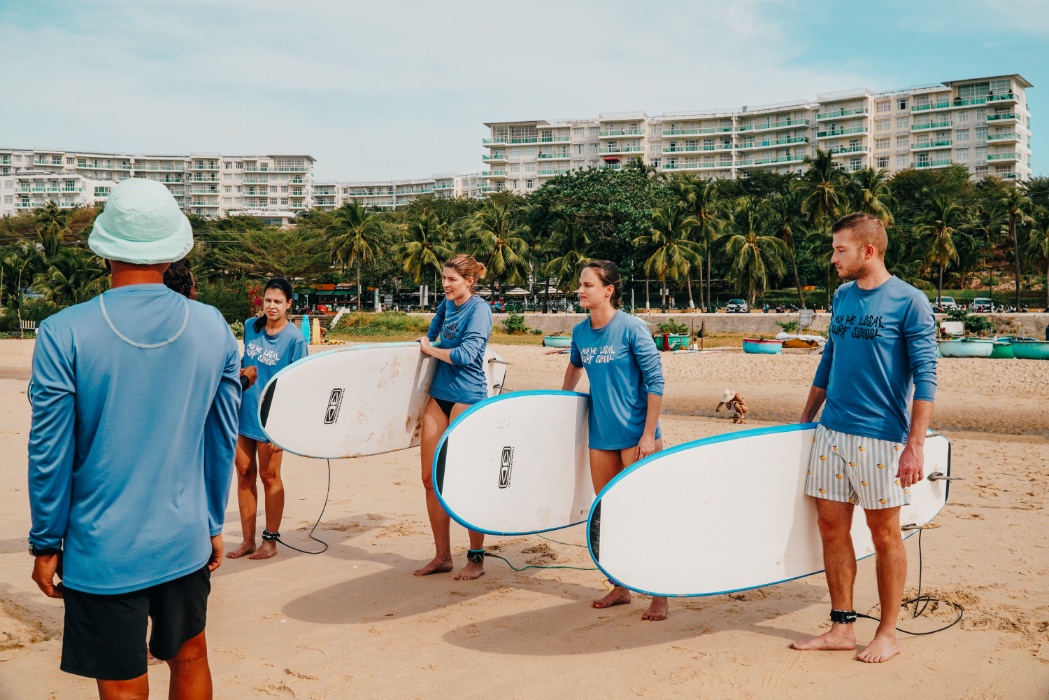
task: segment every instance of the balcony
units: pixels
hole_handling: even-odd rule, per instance
[[[195,171],[216,171],[220,170],[219,164],[207,165],[201,163],[197,163],[190,166],[190,170]]]
[[[951,128],[953,122],[949,121],[943,121],[939,122],[932,122],[920,124],[915,124],[911,126],[911,131],[916,131],[934,129],[942,129]]]
[[[952,108],[952,103],[949,101],[939,101],[941,102],[913,105],[910,112],[914,113],[928,111],[936,111],[948,109]]]
[[[809,143],[809,137],[791,137],[772,141],[755,142],[751,143],[737,144],[735,148],[738,150],[745,150],[774,147],[802,143]]]
[[[991,95],[987,97],[986,102],[998,102],[1002,103],[1007,102],[1016,102],[1017,98],[1015,94],[1011,92],[996,95]]]
[[[933,161],[929,160],[920,160],[915,162],[913,167],[917,169],[939,168],[951,165],[951,159],[942,159]]]
[[[988,142],[1005,141],[1019,141],[1020,139],[1019,135],[1013,132],[1005,132],[1007,133],[988,134],[987,138]]]
[[[869,150],[869,145],[856,145],[854,146],[832,147],[827,151],[833,155],[841,155],[855,153],[863,153]]]
[[[76,168],[79,169],[106,170],[131,170],[132,166],[128,164],[110,165],[87,164],[85,160],[77,163]]]
[[[570,171],[566,169],[540,169],[537,173],[541,176],[558,176],[568,174]]]
[[[1014,180],[1018,179],[1018,174],[1014,172],[1003,172],[1001,173],[995,173],[994,176],[998,177],[1005,180]]]
[[[506,145],[508,142],[506,137],[497,137],[495,138],[483,139],[482,144],[486,146],[497,145]]]
[[[716,127],[702,128],[680,129],[669,129],[662,132],[662,136],[676,136],[699,135],[713,134],[730,133],[733,131],[733,127]]]
[[[848,110],[842,109],[825,113],[817,113],[817,121],[839,118],[858,116],[867,115],[870,111],[866,108],[857,108]]]
[[[277,172],[300,173],[305,173],[309,169],[304,165],[297,165],[293,166],[281,166],[274,169]]]
[[[486,162],[504,162],[508,161],[506,153],[495,153],[497,154],[486,155],[482,155],[482,160]]]
[[[599,138],[611,138],[629,136],[643,136],[643,131],[639,129],[627,129],[625,130],[615,130],[599,131]]]
[[[244,180],[244,184],[268,184],[268,178],[249,177]]]
[[[995,161],[1017,161],[1021,160],[1020,155],[1014,152],[1010,152],[1006,153],[993,153],[988,155],[986,159],[990,162]]]
[[[539,153],[537,156],[538,159],[545,160],[565,160],[570,159],[571,155],[566,152],[564,153],[558,153],[554,154],[544,153]]]
[[[799,163],[804,161],[805,155],[796,155],[786,156],[771,158],[753,159],[749,159],[737,162],[736,166],[758,166],[779,164],[788,163]]]
[[[922,150],[940,148],[949,148],[952,144],[952,140],[942,140],[940,141],[929,141],[912,144],[911,149],[912,151],[917,150]]]
[[[712,169],[726,169],[731,168],[733,163],[726,161],[715,163],[668,163],[663,166],[663,170],[689,170]]]
[[[733,144],[714,144],[712,145],[680,146],[662,148],[662,153],[684,153],[707,152],[712,152],[718,150],[732,150]]]
[[[853,134],[865,134],[869,132],[866,126],[862,126],[860,127],[854,127],[833,131],[825,131],[817,132],[817,139],[838,137]]]
[[[187,179],[187,181],[192,182],[219,182],[219,178],[216,176],[207,177],[196,175]]]
[[[552,136],[550,137],[540,137],[539,142],[542,143],[566,143],[570,142],[570,136]]]
[[[994,122],[1015,121],[1017,116],[1013,113],[1004,113],[1002,114],[998,114],[988,115],[986,118],[988,122]]]
[[[774,122],[768,122],[760,124],[746,125],[736,128],[736,132],[751,132],[808,126],[811,121],[807,119],[787,119]]]
[[[506,178],[507,174],[507,170],[491,170],[481,174],[481,178]]]

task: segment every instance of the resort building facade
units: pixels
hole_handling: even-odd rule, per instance
[[[568,171],[593,167],[618,169],[634,158],[663,173],[692,172],[704,178],[741,178],[760,170],[786,174],[804,170],[804,158],[813,156],[817,148],[829,152],[847,172],[872,167],[894,173],[907,169],[943,168],[955,162],[966,167],[974,178],[993,176],[1009,180],[1027,180],[1031,175],[1031,116],[1025,96],[1031,84],[1016,74],[945,82],[941,84],[876,93],[866,89],[818,95],[815,100],[731,109],[649,115],[644,112],[603,114],[594,119],[557,121],[535,120],[485,123],[490,131],[482,161],[490,168],[482,174],[485,193],[506,190],[525,193]]]

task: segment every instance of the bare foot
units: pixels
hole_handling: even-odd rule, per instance
[[[249,556],[249,559],[256,560],[261,560],[270,558],[276,555],[277,551],[276,542],[272,541],[263,541],[259,548],[254,553]]]
[[[225,557],[232,559],[236,559],[252,553],[256,551],[255,543],[252,541],[244,541],[238,548],[227,553]]]
[[[429,563],[425,566],[412,572],[416,576],[424,576],[437,573],[442,573],[452,571],[453,567],[452,559],[449,555],[448,557],[436,557]]]
[[[668,613],[668,599],[665,597],[654,596],[649,607],[642,616],[642,620],[657,621],[665,620]]]
[[[615,586],[612,591],[602,598],[592,602],[592,607],[599,609],[603,609],[622,604],[627,604],[631,602],[631,595],[629,590],[619,586]]]
[[[482,563],[468,562],[464,568],[455,576],[455,580],[473,580],[479,578],[484,575],[485,571]]]
[[[867,647],[857,654],[856,659],[868,663],[881,663],[889,660],[900,653],[901,649],[895,636],[883,635],[878,634]]]
[[[801,641],[792,643],[791,648],[798,650],[854,650],[856,646],[855,634],[852,625],[835,623],[827,633]]]

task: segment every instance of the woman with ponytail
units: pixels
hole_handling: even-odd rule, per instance
[[[421,449],[421,470],[429,518],[434,538],[436,553],[432,561],[413,573],[418,576],[451,571],[454,567],[450,543],[450,518],[440,503],[432,482],[432,467],[436,445],[449,423],[470,406],[487,397],[487,382],[484,370],[484,355],[493,324],[491,310],[486,302],[474,294],[474,285],[485,275],[485,267],[469,255],[459,254],[446,261],[443,270],[444,300],[438,307],[426,336],[419,339],[422,352],[438,360],[422,422]],[[477,579],[484,574],[484,534],[469,531],[470,549],[467,556],[468,564],[455,576],[457,580]],[[439,336],[440,347],[432,346]]]
[[[589,413],[588,418],[590,467],[595,494],[599,493],[613,478],[633,463],[663,449],[658,418],[661,407],[664,383],[660,357],[650,332],[643,321],[618,310],[622,294],[622,282],[618,269],[612,262],[595,260],[584,266],[579,279],[579,304],[590,312],[590,317],[573,328],[569,365],[566,370],[562,389],[574,391],[585,369],[590,385]],[[631,602],[631,592],[627,589],[615,584],[611,592],[591,604],[597,609]],[[654,597],[642,619],[661,620],[667,616],[667,597]]]
[[[293,362],[307,356],[308,348],[302,332],[286,318],[293,299],[293,288],[287,280],[275,277],[266,283],[263,294],[263,316],[246,320],[244,324],[244,348],[243,367],[257,367],[257,382],[243,393],[239,415],[238,440],[235,459],[238,502],[243,534],[242,544],[226,556],[234,559],[250,554],[250,559],[265,559],[275,555],[285,498],[281,476],[282,448],[268,441],[259,423],[258,408],[263,388],[276,373]],[[257,479],[261,475],[264,490],[265,522],[261,546],[256,546]]]

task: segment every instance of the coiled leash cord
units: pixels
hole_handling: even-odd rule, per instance
[[[298,548],[283,541],[280,537],[280,532],[272,533],[267,530],[263,531],[262,539],[265,541],[274,541],[290,549],[303,554],[312,555],[322,554],[328,550],[329,545],[325,542],[314,536],[314,532],[319,525],[325,511],[330,496],[331,476],[331,471],[330,458],[327,461],[327,488],[323,506],[317,519],[307,536],[311,539],[321,544],[323,548],[316,551],[309,551]]]

